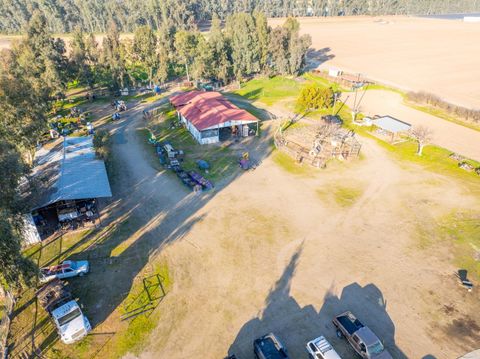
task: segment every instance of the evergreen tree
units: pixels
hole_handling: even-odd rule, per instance
[[[197,35],[193,32],[185,30],[181,30],[175,34],[175,48],[178,55],[178,59],[181,64],[185,66],[186,76],[187,74],[187,80],[190,81],[190,75],[189,68],[193,62],[194,58],[196,54],[196,47],[198,43]]]
[[[134,34],[133,46],[133,50],[134,58],[146,69],[148,76],[148,80],[151,87],[152,83],[158,67],[159,61],[157,54],[157,38],[149,25],[138,27]]]
[[[221,81],[226,84],[231,76],[231,52],[228,41],[222,31],[220,19],[215,15],[212,22],[208,40],[210,46],[210,50],[212,54],[211,58],[212,74],[216,79]]]
[[[254,17],[256,28],[256,32],[258,37],[259,53],[259,63],[261,71],[265,71],[267,67],[269,58],[269,40],[270,42],[269,36],[270,28],[268,25],[267,20],[264,14],[256,11],[253,15]]]
[[[70,60],[72,77],[81,83],[86,84],[91,88],[93,88],[95,83],[95,69],[97,64],[96,49],[96,43],[91,42],[92,37],[84,34],[81,28],[77,27],[74,32],[71,43]]]
[[[259,59],[260,53],[258,36],[256,32],[255,22],[252,15],[245,13],[238,13],[227,18],[226,25],[226,31],[232,50],[232,61],[234,74],[237,80],[241,80],[246,76],[260,72],[260,64]]]
[[[109,30],[103,40],[102,49],[102,57],[101,61],[104,69],[104,74],[107,80],[109,87],[113,90],[117,90],[125,87],[128,83],[128,75],[125,62],[125,55],[124,46],[120,41],[120,37],[117,26],[114,22],[111,22]]]

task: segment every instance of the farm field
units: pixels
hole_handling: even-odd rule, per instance
[[[415,145],[409,142],[398,146],[386,145],[361,130],[362,159],[351,162],[331,162],[324,171],[302,166],[272,146],[272,136],[294,99],[294,93],[277,86],[285,82],[299,89],[308,82],[321,79],[309,76],[297,79],[255,79],[230,96],[253,112],[269,111],[278,117],[265,116],[260,136],[245,145],[231,146],[218,163],[227,171],[211,171],[216,186],[213,190],[194,194],[158,164],[152,147],[146,143],[146,128],[152,129],[157,137],[185,149],[186,163],[200,154],[219,160],[220,147],[213,147],[201,153],[188,134],[167,126],[173,115],[165,106],[164,117],[149,122],[142,117],[143,110],[165,105],[166,96],[140,103],[131,103],[119,122],[104,121],[112,110],[103,103],[90,105],[89,109],[110,132],[112,158],[109,168],[114,197],[104,204],[101,228],[76,233],[44,247],[41,253],[34,247],[25,254],[45,265],[68,258],[91,260],[92,271],[87,277],[71,279],[73,288],[94,326],[92,334],[74,347],[61,344],[41,308],[35,317],[35,301],[31,292],[19,302],[13,319],[11,344],[14,354],[28,353],[33,343],[47,358],[223,358],[230,353],[241,359],[253,359],[252,340],[265,333],[274,332],[283,340],[293,358],[306,358],[305,342],[324,334],[342,356],[349,359],[354,355],[348,344],[336,337],[331,318],[342,311],[351,310],[379,335],[394,358],[451,359],[477,347],[480,318],[476,296],[460,286],[454,272],[465,268],[474,282],[480,281],[478,262],[480,205],[480,181],[478,175],[461,170],[448,157],[448,152],[428,145],[422,158],[414,155]],[[122,320],[123,316],[144,303],[145,294],[140,283],[154,274],[162,275],[165,293],[152,311],[128,320]],[[261,165],[254,171],[242,172],[236,164],[237,158],[245,149]],[[341,113],[348,126],[348,110]],[[318,121],[315,113],[308,121]]]
[[[360,73],[367,77],[404,90],[425,91],[435,94],[452,103],[472,108],[480,108],[480,70],[477,59],[480,55],[479,46],[473,46],[475,39],[480,38],[480,24],[458,21],[396,16],[380,17],[311,18],[300,18],[301,32],[311,34],[314,52],[310,59],[312,67],[328,68],[335,67],[354,73]],[[281,24],[284,19],[270,19],[269,24],[274,25]]]

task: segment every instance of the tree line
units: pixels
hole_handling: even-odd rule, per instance
[[[306,54],[311,44],[310,35],[299,35],[299,22],[293,18],[288,18],[282,26],[271,29],[264,14],[256,12],[252,14],[241,13],[228,16],[223,27],[220,18],[214,16],[209,34],[205,35],[199,31],[165,26],[156,31],[147,25],[136,28],[133,38],[121,39],[118,27],[112,22],[101,44],[97,43],[92,33],[87,34],[80,29],[75,30],[71,44],[69,63],[71,77],[92,88],[96,85],[106,85],[114,91],[131,85],[150,84],[161,84],[173,78],[185,75],[188,81],[195,80],[211,80],[226,84],[235,80],[240,81],[255,74],[276,75],[297,75],[305,64]]]
[[[311,41],[308,35],[299,35],[299,23],[293,18],[287,19],[283,25],[272,29],[267,23],[266,16],[258,12],[234,14],[226,18],[223,27],[220,19],[214,15],[211,30],[206,36],[198,31],[172,26],[164,26],[158,31],[147,25],[137,27],[132,39],[121,39],[118,26],[112,21],[100,45],[93,33],[87,33],[77,27],[68,46],[62,39],[53,37],[48,29],[46,16],[36,11],[28,24],[25,37],[0,53],[0,166],[2,173],[0,182],[0,284],[12,288],[25,286],[36,267],[21,255],[22,229],[24,225],[22,215],[29,212],[29,204],[38,191],[30,177],[35,149],[40,139],[48,129],[48,121],[57,100],[64,97],[68,85],[73,83],[93,89],[98,86],[107,87],[114,93],[120,89],[132,85],[162,83],[170,79],[186,76],[190,80],[214,80],[226,84],[232,81],[239,81],[254,75],[297,74],[301,71]]]
[[[313,0],[149,0],[54,0],[50,1],[36,0],[0,0],[0,33],[19,33],[26,27],[34,12],[39,11],[45,16],[49,30],[56,33],[68,33],[78,27],[87,32],[104,32],[108,30],[110,21],[113,20],[121,32],[133,32],[138,26],[147,25],[157,30],[166,25],[192,29],[200,22],[212,19],[215,14],[222,20],[235,13],[261,11],[268,17],[310,16],[366,15],[458,13],[480,11],[480,0]]]

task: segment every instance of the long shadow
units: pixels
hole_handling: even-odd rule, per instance
[[[330,53],[332,48],[326,47],[319,49],[308,49],[306,56],[306,65],[304,71],[308,71],[316,69],[321,65],[326,62],[334,58],[336,56]]]
[[[275,333],[285,345],[292,358],[308,358],[305,348],[307,342],[321,335],[325,336],[342,358],[353,358],[357,356],[345,340],[337,338],[335,328],[332,323],[333,317],[345,311],[350,310],[366,325],[370,327],[381,339],[394,358],[406,359],[408,357],[395,345],[395,326],[387,312],[387,305],[380,289],[373,284],[369,284],[363,287],[357,283],[353,283],[343,288],[340,296],[333,294],[333,285],[323,299],[323,304],[318,312],[313,305],[301,307],[295,299],[290,295],[291,283],[294,276],[297,263],[302,251],[300,246],[292,256],[281,277],[275,284],[265,301],[265,307],[259,315],[242,326],[229,350],[228,355],[236,355],[238,359],[253,358],[253,340],[258,337],[270,332]]]
[[[146,106],[137,106],[124,113],[124,120],[107,124],[112,131],[112,152],[114,156],[113,166],[118,178],[111,182],[114,196],[104,209],[103,226],[88,235],[72,248],[59,254],[57,258],[73,252],[75,248],[89,243],[88,247],[80,253],[74,254],[72,258],[91,260],[91,273],[81,278],[73,278],[69,281],[74,294],[84,306],[84,311],[94,328],[104,322],[122,303],[130,293],[136,277],[154,257],[161,255],[164,247],[185,237],[205,214],[198,213],[206,204],[231,183],[244,174],[240,173],[223,180],[212,191],[195,194],[185,188],[176,177],[159,172],[152,168],[145,157],[145,162],[149,169],[142,175],[136,172],[137,167],[130,163],[129,150],[143,151],[141,146],[129,146],[130,141],[140,141],[136,133],[138,129],[143,127],[142,112]],[[255,155],[255,160],[261,162],[272,150],[269,141],[264,136],[253,140],[248,146]],[[43,332],[45,340],[36,339],[35,348],[50,348],[54,343],[53,339],[55,334]],[[22,346],[22,343],[13,343],[13,346]],[[43,328],[34,328],[35,332]]]

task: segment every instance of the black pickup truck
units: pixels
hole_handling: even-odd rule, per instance
[[[337,335],[340,337],[345,337],[354,350],[363,358],[368,359],[393,359],[389,352],[384,347],[379,338],[367,327],[362,324],[351,312],[348,311],[337,316],[333,319],[333,323],[337,329]]]

